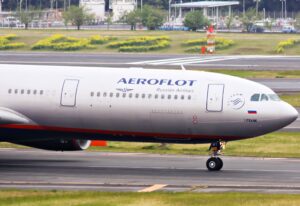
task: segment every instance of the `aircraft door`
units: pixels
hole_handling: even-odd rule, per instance
[[[209,84],[208,86],[207,95],[206,110],[209,112],[221,112],[223,109],[223,102],[224,88],[224,84]]]
[[[75,107],[76,105],[76,101],[77,91],[79,83],[79,80],[73,79],[66,79],[64,82],[61,95],[61,106],[71,107]]]

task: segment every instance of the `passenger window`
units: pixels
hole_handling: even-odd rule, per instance
[[[119,93],[116,93],[116,94],[117,99],[120,95]]]
[[[171,99],[171,95],[168,95],[168,99]]]
[[[144,99],[145,98],[145,94],[143,94],[140,96]]]
[[[21,94],[24,94],[24,89],[22,89],[21,92]]]
[[[91,92],[90,95],[92,98],[94,96],[94,92]]]
[[[31,90],[27,90],[27,91],[28,96],[31,92]]]
[[[164,99],[165,97],[163,93],[161,96],[161,99]]]
[[[269,99],[267,95],[266,94],[262,94],[260,100],[261,101],[268,101]]]
[[[181,99],[184,100],[184,95],[181,95]]]
[[[105,91],[103,94],[103,97],[106,97],[107,95],[107,93]]]
[[[188,100],[191,100],[191,95],[188,95]]]
[[[148,94],[148,98],[149,100],[152,96],[152,94]]]
[[[97,97],[100,97],[100,92],[97,92]]]
[[[111,91],[110,96],[111,97],[113,97],[113,93]]]
[[[259,101],[260,95],[261,94],[255,94],[251,96],[251,101]]]
[[[135,98],[139,98],[139,94],[137,92],[135,95]]]
[[[40,90],[40,95],[43,95],[44,91],[42,90]]]
[[[19,93],[18,92],[17,88],[16,90],[15,88],[15,94]]]
[[[8,93],[11,94],[12,90],[11,88],[10,90],[9,88]]]
[[[174,98],[175,100],[178,99],[178,95],[174,95]]]
[[[122,96],[124,99],[126,97],[126,93],[123,93]]]
[[[129,93],[129,98],[132,98],[133,94],[131,93]]]

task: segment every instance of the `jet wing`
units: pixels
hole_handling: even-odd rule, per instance
[[[20,114],[19,113],[9,109],[0,107],[0,125],[3,124],[25,124],[30,122],[30,120],[26,117]]]

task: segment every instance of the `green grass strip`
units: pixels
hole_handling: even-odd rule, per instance
[[[95,35],[106,36],[112,36],[118,38],[118,40],[123,41],[130,39],[133,37],[140,37],[147,36],[151,37],[162,36],[166,36],[170,37],[171,43],[170,47],[160,50],[151,51],[151,53],[166,54],[186,54],[185,50],[187,47],[182,46],[183,43],[189,40],[206,38],[206,33],[175,31],[123,31],[111,30],[107,31],[91,30],[83,30],[79,31],[75,30],[55,29],[14,30],[8,29],[0,29],[1,35],[11,35],[12,33],[18,36],[18,41],[25,43],[27,45],[17,49],[20,51],[31,51],[31,47],[39,41],[57,33],[68,36],[72,36],[78,38],[88,38]],[[284,35],[280,34],[267,34],[229,33],[217,33],[217,38],[221,38],[233,40],[235,44],[225,49],[217,49],[215,54],[226,55],[268,55],[277,54],[275,49],[279,42],[289,39],[299,39],[299,34],[288,34]],[[107,48],[106,45],[98,45],[94,50],[84,49],[85,52],[89,52],[96,53],[94,52],[104,53],[108,52],[112,53],[116,53],[120,52],[116,49]],[[289,55],[300,55],[300,46],[298,45],[285,49],[284,54]],[[198,53],[200,54],[200,47]],[[81,52],[82,50],[76,51]]]
[[[156,192],[152,193],[116,192],[94,192],[82,191],[78,192],[66,191],[45,191],[11,190],[0,191],[0,199],[1,205],[10,206],[59,206],[63,205],[74,206],[140,206],[241,206],[239,205],[248,206],[296,206],[300,205],[300,195],[286,194],[269,194],[247,193],[189,193],[185,192],[179,193]]]
[[[260,71],[252,70],[233,70],[218,69],[214,70],[206,70],[206,71],[215,72],[230,75],[239,77],[244,78],[300,78],[300,70],[293,70],[283,71],[263,70],[258,70]],[[201,70],[205,71],[205,70],[206,69],[199,69],[196,70]]]
[[[244,140],[229,142],[226,147],[225,151],[224,151],[226,155],[235,156],[242,156],[265,157],[295,157],[300,158],[300,133],[296,132],[276,132],[258,137]],[[173,154],[202,155],[208,155],[207,150],[209,146],[208,144],[169,144],[165,147],[160,144],[154,143],[139,143],[117,142],[109,142],[108,147],[93,147],[88,150],[93,151],[101,151],[124,152],[137,152],[148,153],[169,154]],[[273,146],[267,146],[271,144]]]
[[[230,142],[227,145],[224,151],[225,155],[234,156],[266,157],[279,157],[300,158],[300,132],[277,132],[273,133],[254,138],[249,139]],[[114,142],[108,142],[108,147],[90,147],[88,151],[122,152],[154,153],[157,154],[196,155],[208,155],[207,150],[210,144],[167,144],[166,146],[156,143]],[[5,148],[25,148],[27,147],[1,142],[0,147]]]
[[[282,100],[287,102],[295,107],[300,107],[300,93],[292,93],[290,94],[284,94],[280,95],[280,97]]]

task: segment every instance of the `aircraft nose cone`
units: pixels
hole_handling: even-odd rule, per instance
[[[298,111],[292,106],[288,104],[287,104],[285,109],[284,111],[285,115],[284,113],[285,118],[284,118],[288,124],[292,123],[293,122],[297,119],[299,114],[298,115]]]

